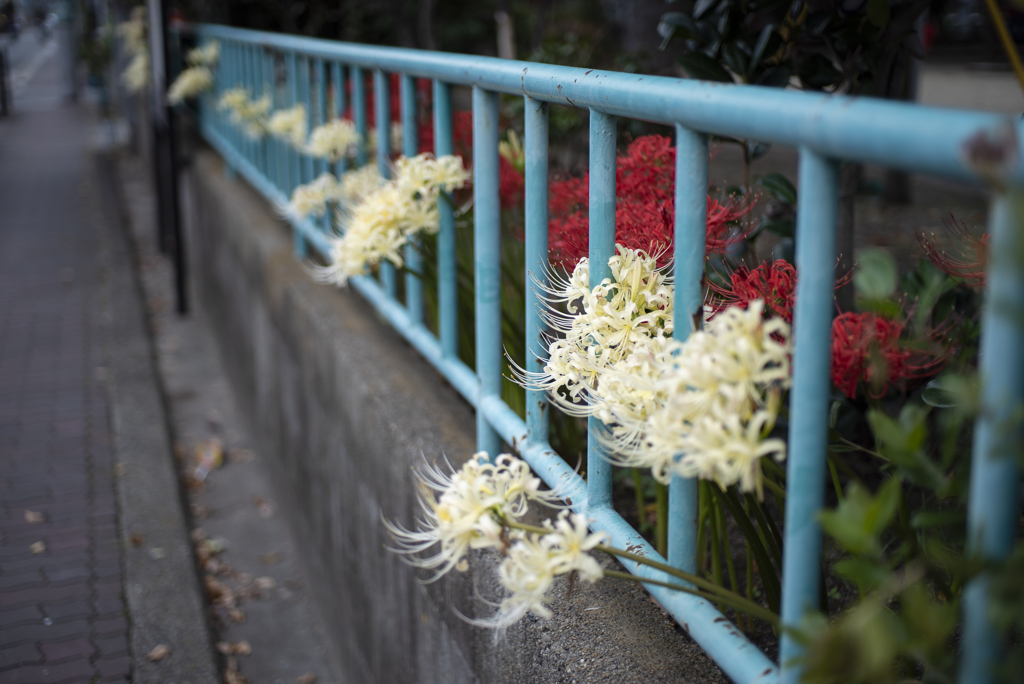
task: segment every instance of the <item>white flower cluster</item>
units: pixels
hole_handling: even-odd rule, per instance
[[[332,163],[351,155],[361,140],[361,136],[351,121],[344,119],[334,119],[314,129],[311,133],[305,151],[311,156],[325,159]]]
[[[219,41],[212,40],[202,47],[193,48],[186,54],[186,61],[193,66],[203,66],[212,67],[218,62],[220,53]]]
[[[385,525],[398,544],[397,552],[411,556],[410,563],[418,567],[438,570],[431,581],[454,569],[464,571],[469,567],[465,557],[469,549],[502,548],[505,520],[518,520],[526,514],[530,500],[551,504],[556,500],[551,493],[540,489],[540,479],[533,475],[525,462],[509,454],[499,455],[494,463],[488,463],[486,452],[479,452],[450,475],[436,467],[426,466],[418,476],[420,491],[419,503],[422,515],[418,519],[416,532],[385,520]],[[418,556],[436,545],[434,553],[425,557]]]
[[[346,172],[338,179],[326,172],[310,183],[298,186],[294,190],[289,204],[279,209],[284,216],[296,220],[300,220],[310,215],[323,216],[327,210],[329,203],[334,203],[337,208],[336,216],[339,224],[343,224],[349,215],[350,207],[356,206],[385,183],[376,166],[372,164],[356,170]]]
[[[146,8],[140,5],[132,11],[131,18],[118,26],[118,31],[123,41],[126,52],[133,57],[121,75],[122,81],[130,92],[141,92],[149,83],[150,73],[149,49],[147,39]]]
[[[446,156],[435,159],[431,154],[422,154],[412,158],[401,158],[396,162],[395,177],[368,195],[343,216],[343,234],[332,243],[331,264],[319,271],[321,279],[339,285],[345,285],[348,279],[363,272],[365,268],[386,259],[398,266],[403,264],[401,249],[417,233],[435,233],[440,227],[439,196],[465,186],[470,177],[459,156]]]
[[[281,212],[286,216],[296,220],[300,220],[308,216],[323,216],[327,209],[328,202],[337,201],[341,185],[331,173],[324,173],[308,184],[300,185],[294,189],[289,203]]]
[[[770,455],[780,462],[786,457],[785,441],[769,437],[781,406],[781,392],[790,385],[790,326],[780,318],[763,319],[763,301],[755,300],[746,308],[730,307],[708,322],[704,330],[694,332],[685,342],[670,340],[656,353],[628,369],[614,370],[601,380],[606,386],[625,387],[628,393],[638,386],[652,395],[644,419],[615,413],[612,446],[623,465],[651,468],[654,478],[666,483],[671,474],[713,480],[723,488],[736,483],[744,491],[762,493],[763,476],[759,459]]]
[[[617,244],[617,252],[609,261],[612,277],[593,287],[589,285],[589,259],[582,258],[567,281],[552,275],[551,285],[541,288],[546,305],[541,314],[556,335],[549,343],[549,358],[542,372],[534,374],[518,369],[514,371],[519,382],[529,388],[548,392],[555,403],[573,416],[595,415],[610,423],[615,409],[610,403],[624,403],[624,383],[612,395],[604,379],[607,370],[618,365],[625,372],[642,369],[648,358],[662,349],[673,330],[673,289],[670,277],[657,267],[657,259],[639,250],[632,250]],[[651,399],[642,390],[624,404],[633,407],[625,413],[643,419],[642,406]]]
[[[473,621],[478,625],[502,630],[513,624],[530,612],[540,618],[551,618],[552,612],[546,605],[550,600],[547,594],[557,576],[576,572],[582,580],[594,583],[604,575],[599,563],[588,552],[608,540],[604,533],[591,533],[583,516],[562,510],[553,526],[550,521],[545,521],[546,534],[514,530],[509,536],[511,543],[499,568],[499,582],[510,594],[501,602],[498,612],[489,619]]]
[[[269,133],[287,142],[296,148],[302,150],[305,146],[308,127],[306,108],[300,103],[291,108],[275,111],[267,123],[267,129]]]
[[[203,47],[190,50],[186,56],[186,60],[190,66],[182,71],[168,89],[167,96],[168,102],[173,105],[179,104],[185,100],[193,98],[213,87],[214,79],[211,67],[215,65],[219,58],[220,49],[218,41],[210,41]]]
[[[223,92],[218,102],[218,109],[230,111],[232,123],[241,126],[245,135],[251,139],[258,140],[267,133],[268,115],[272,106],[271,96],[267,94],[256,100],[251,99],[249,90],[243,87],[236,87]]]
[[[184,101],[195,97],[213,87],[213,73],[209,67],[203,66],[193,66],[183,70],[171,85],[167,92],[167,99],[169,104],[176,105]]]
[[[594,582],[603,577],[602,567],[587,553],[606,540],[604,533],[591,533],[583,516],[562,511],[555,522],[546,521],[542,532],[529,532],[509,527],[525,515],[531,500],[552,506],[558,497],[550,492],[540,490],[540,481],[522,460],[507,454],[500,455],[493,464],[486,462],[487,453],[480,452],[449,476],[437,468],[426,467],[420,478],[420,505],[422,513],[415,532],[388,521],[384,523],[398,545],[394,550],[407,556],[414,566],[436,571],[429,581],[434,581],[453,569],[464,571],[468,569],[467,553],[471,549],[495,548],[504,554],[504,559],[499,568],[499,581],[509,593],[493,617],[472,622],[482,626],[504,629],[530,612],[542,618],[550,617],[547,594],[557,576],[575,572],[584,580]],[[421,556],[432,549],[432,555]]]

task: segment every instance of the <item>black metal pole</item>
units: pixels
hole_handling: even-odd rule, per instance
[[[163,199],[158,208],[161,237],[161,247],[170,252],[174,266],[176,308],[180,315],[188,312],[187,271],[186,246],[180,218],[176,145],[173,110],[168,104],[165,93],[169,81],[170,47],[168,28],[169,11],[163,0],[149,0],[150,32],[153,57],[154,117],[154,137],[157,152],[155,162],[157,168],[158,200]]]

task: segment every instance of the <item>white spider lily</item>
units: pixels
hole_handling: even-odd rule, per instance
[[[175,105],[199,95],[213,86],[213,73],[207,66],[193,66],[182,71],[171,85],[167,92],[167,99],[170,104]]]
[[[525,462],[508,454],[502,454],[492,463],[485,462],[486,453],[479,452],[458,470],[448,474],[436,467],[426,466],[419,475],[421,517],[417,521],[417,530],[413,531],[388,521],[383,522],[398,544],[394,550],[407,556],[411,565],[436,571],[429,581],[434,581],[454,568],[463,572],[468,567],[465,556],[469,549],[503,548],[505,543],[502,538],[504,520],[517,520],[526,514],[530,500],[551,504],[557,500],[552,493],[540,489],[540,479],[533,475]],[[420,555],[436,546],[434,553],[425,557]]]
[[[131,18],[118,26],[118,32],[122,38],[127,52],[134,55],[148,53],[146,9],[143,5],[132,10]]]
[[[350,121],[342,119],[334,119],[314,129],[311,134],[305,151],[312,156],[325,159],[333,163],[353,153],[355,148],[361,140],[361,136],[357,131],[354,124]]]
[[[140,52],[135,54],[130,62],[121,75],[122,81],[126,87],[130,92],[137,93],[143,90],[149,85],[150,75],[150,64],[148,52]]]
[[[498,612],[490,618],[472,621],[475,625],[499,629],[499,633],[519,620],[529,612],[541,618],[550,618],[553,614],[546,605],[549,601],[547,594],[557,576],[576,571],[582,579],[592,583],[603,577],[603,570],[597,561],[587,553],[608,538],[604,533],[590,533],[584,516],[562,511],[553,527],[548,520],[544,526],[550,531],[544,534],[515,531],[510,537],[514,540],[499,568],[499,582],[510,594],[501,602]]]
[[[302,150],[305,146],[308,124],[305,106],[300,103],[291,108],[275,111],[267,123],[267,129],[269,133],[287,142],[297,149]]]
[[[417,233],[435,234],[440,226],[440,214],[437,204],[441,194],[464,186],[470,178],[462,165],[461,158],[452,156],[436,159],[427,153],[411,158],[398,160],[395,167],[395,178],[366,194],[357,205],[342,210],[341,221],[344,233],[332,242],[331,264],[317,271],[319,279],[343,286],[349,278],[386,259],[399,267],[403,265],[402,248]],[[365,185],[376,181],[371,175],[353,180],[351,188],[365,189]]]
[[[785,457],[785,442],[767,438],[778,416],[781,390],[790,387],[790,326],[780,319],[762,320],[763,302],[755,299],[746,310],[733,306],[712,319],[704,330],[694,332],[685,342],[669,341],[645,363],[621,364],[608,370],[601,382],[610,391],[621,384],[648,390],[643,410],[630,414],[628,401],[610,402],[612,408],[604,419],[611,424],[610,447],[618,464],[650,468],[657,481],[667,482],[672,474],[713,480],[724,488],[737,482],[742,490],[762,493],[761,458],[769,454],[781,462]]]
[[[541,373],[530,373],[518,368],[513,369],[517,382],[530,389],[547,391],[555,403],[568,413],[579,416],[606,415],[610,409],[604,405],[610,399],[600,381],[607,367],[630,360],[639,345],[648,347],[654,338],[670,336],[673,330],[673,290],[671,277],[657,267],[657,257],[616,245],[617,252],[609,261],[612,277],[591,288],[589,281],[589,261],[582,258],[567,281],[552,274],[550,287],[544,286],[541,291],[546,304],[541,314],[556,335],[549,341],[549,357]]]
[[[187,63],[192,66],[201,66],[212,67],[218,62],[220,53],[220,46],[216,39],[208,42],[205,46],[194,48],[187,53],[186,58]]]
[[[308,216],[323,216],[326,211],[328,202],[334,200],[338,193],[338,182],[331,173],[324,173],[310,183],[297,186],[293,191],[289,204],[281,209],[281,213],[290,218],[300,220]]]

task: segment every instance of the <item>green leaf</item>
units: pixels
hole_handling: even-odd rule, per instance
[[[960,405],[959,398],[951,389],[946,387],[948,376],[941,376],[928,382],[923,391],[921,396],[923,401],[930,406],[938,408],[953,408]]]
[[[888,251],[875,248],[863,250],[857,257],[857,265],[854,277],[854,284],[858,292],[868,300],[883,300],[888,299],[895,289],[898,281],[898,273],[895,259]]]
[[[836,83],[841,77],[840,72],[835,68],[830,60],[822,54],[814,53],[803,59],[800,63],[798,71],[801,81],[806,88],[823,89]]]
[[[791,72],[789,68],[784,66],[769,68],[757,78],[755,84],[770,87],[784,88],[789,84],[791,76]]]
[[[697,29],[691,17],[685,13],[677,12],[663,14],[656,29],[663,40],[661,47],[663,51],[673,39],[678,36],[685,39],[693,38],[697,36]]]
[[[762,30],[759,36],[752,53],[749,64],[749,70],[747,74],[748,80],[752,76],[754,71],[758,66],[765,55],[772,37],[776,38],[775,43],[782,42],[775,30],[775,24],[768,24]],[[767,52],[768,57],[772,56],[778,47]]]
[[[911,519],[911,527],[916,528],[942,527],[955,525],[960,526],[964,525],[966,521],[966,512],[961,510],[951,510],[947,511],[918,511]]]
[[[855,583],[862,592],[866,593],[880,586],[888,576],[888,571],[886,567],[877,562],[861,558],[848,558],[837,562],[834,566],[835,573]]]
[[[747,72],[748,62],[748,56],[736,43],[732,42],[723,45],[721,49],[722,58],[725,63],[734,73],[742,75]]]
[[[856,482],[851,484],[844,500],[833,510],[820,512],[817,516],[824,530],[853,555],[879,559],[882,553],[881,535],[896,514],[902,494],[902,481],[897,477],[889,478],[874,497],[865,487]]]
[[[733,77],[716,61],[701,52],[691,52],[680,56],[679,62],[691,78],[701,80],[733,83]]]
[[[765,219],[758,228],[758,232],[765,230],[785,238],[792,238],[795,234],[795,228],[793,220],[769,220]]]
[[[888,0],[868,0],[867,7],[867,16],[870,23],[880,29],[884,28],[888,24],[891,17],[891,10]]]
[[[797,199],[797,191],[793,184],[784,176],[780,173],[770,173],[760,178],[759,182],[764,190],[771,196],[777,200],[795,206]]]
[[[761,158],[769,152],[772,146],[770,143],[766,143],[753,141],[747,141],[746,145],[748,154],[751,161]]]
[[[699,19],[710,9],[715,5],[718,0],[699,0],[694,4],[693,15],[693,19]]]

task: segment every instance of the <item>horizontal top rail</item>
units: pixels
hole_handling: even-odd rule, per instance
[[[204,24],[198,34],[211,38],[234,39],[366,67],[397,71],[416,77],[440,79],[455,85],[473,86],[579,108],[591,108],[610,114],[670,125],[678,123],[701,132],[811,149],[829,158],[861,162],[945,177],[977,185],[981,179],[964,161],[964,143],[982,131],[992,135],[1009,124],[1017,130],[1017,159],[1005,178],[1014,185],[1024,185],[1021,140],[1024,128],[1007,115],[938,108],[872,98],[814,93],[758,86],[722,84],[688,79],[620,73],[477,56],[357,44]]]

